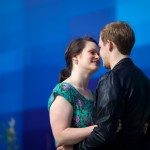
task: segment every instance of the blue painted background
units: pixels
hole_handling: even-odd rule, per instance
[[[19,150],[54,150],[54,143],[49,123],[49,118],[47,108],[47,104],[49,96],[54,86],[57,84],[59,72],[65,65],[64,56],[65,49],[72,39],[80,36],[89,35],[93,36],[98,42],[100,29],[107,23],[111,21],[121,20],[129,22],[135,31],[136,38],[136,42],[131,56],[135,63],[137,65],[143,70],[148,77],[150,77],[150,27],[150,11],[149,7],[150,3],[148,0],[139,1],[133,0],[130,1],[126,0],[108,0],[104,1],[100,0],[76,0],[74,1],[68,0],[6,0],[1,0],[0,3],[0,149],[4,150],[9,148],[9,146]],[[100,75],[107,71],[101,67],[98,72],[92,76],[90,83],[90,88],[94,89],[96,87],[97,81]],[[14,131],[11,130],[9,123],[12,117],[15,120]]]

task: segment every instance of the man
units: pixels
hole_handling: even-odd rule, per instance
[[[145,136],[144,129],[144,125],[146,122],[150,123],[150,89],[150,85],[149,80],[140,69],[136,66],[134,64],[130,58],[131,51],[134,45],[135,41],[135,37],[134,32],[131,27],[127,23],[123,22],[112,22],[104,27],[100,34],[99,47],[100,45],[100,55],[103,61],[103,66],[110,69],[110,71],[101,77],[96,90],[96,94],[97,94],[94,112],[94,123],[98,125],[98,127],[95,127],[93,131],[90,136],[80,143],[74,146],[74,150],[146,150],[150,149],[150,138],[149,140],[150,134],[149,127]],[[119,124],[121,121],[121,130],[117,131]]]

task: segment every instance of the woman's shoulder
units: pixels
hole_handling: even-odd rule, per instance
[[[73,105],[74,101],[74,95],[75,95],[74,93],[76,92],[72,86],[72,85],[66,82],[62,82],[58,84],[54,87],[54,88],[49,98],[48,103],[48,111],[51,105],[59,94],[61,96],[63,97]]]
[[[71,89],[72,87],[70,83],[66,82],[62,82],[58,84],[57,84],[55,88],[58,89],[65,90],[66,91]]]

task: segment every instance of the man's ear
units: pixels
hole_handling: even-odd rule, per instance
[[[113,50],[113,46],[114,46],[112,41],[108,40],[107,40],[110,52],[111,51]]]

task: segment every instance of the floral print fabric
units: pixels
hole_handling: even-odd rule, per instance
[[[54,101],[57,95],[61,95],[62,96],[69,102],[70,102],[73,108],[73,117],[71,126],[74,127],[84,127],[89,126],[93,124],[92,118],[93,104],[94,101],[87,98],[86,98],[82,95],[70,84],[66,82],[62,82],[58,84],[57,84],[55,88],[54,88],[52,93],[48,101],[48,109],[49,111],[50,107]],[[93,91],[92,93],[93,95],[93,99],[95,99],[95,95]]]

